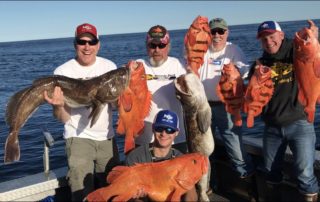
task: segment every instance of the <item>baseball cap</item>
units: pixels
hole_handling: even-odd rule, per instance
[[[262,23],[261,23],[258,28],[257,34],[257,38],[259,38],[265,33],[275,33],[277,31],[282,31],[282,30],[279,24],[275,21],[266,21]]]
[[[165,27],[164,27],[160,25],[157,25],[150,28],[147,34],[147,36],[146,40],[147,44],[152,43],[150,42],[158,44],[159,43],[168,44],[170,41],[170,37],[168,32]]]
[[[213,19],[209,22],[209,26],[211,30],[216,28],[220,28],[226,30],[228,29],[228,26],[225,20],[221,18],[215,18]]]
[[[180,130],[179,129],[179,121],[177,115],[177,114],[172,111],[166,110],[162,110],[157,113],[153,126],[154,128],[159,127],[168,127],[176,131]]]
[[[99,39],[99,38],[96,27],[88,23],[85,23],[80,25],[76,28],[75,35],[76,38],[81,36],[82,34],[87,33],[91,34],[93,36],[97,39]]]

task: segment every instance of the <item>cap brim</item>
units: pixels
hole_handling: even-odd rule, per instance
[[[97,36],[90,32],[83,32],[85,33],[78,34],[77,37],[78,38],[82,37],[83,35],[88,34],[95,38],[95,39],[99,39]]]
[[[171,130],[179,131],[179,128],[176,128],[169,125],[163,124],[154,124],[154,127],[167,127],[173,129]]]
[[[259,32],[257,35],[257,39],[258,39],[263,36],[265,35],[272,34],[278,31],[276,30],[266,30]]]

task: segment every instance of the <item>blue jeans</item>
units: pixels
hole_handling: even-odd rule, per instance
[[[267,172],[267,180],[273,183],[280,183],[283,177],[282,172],[283,161],[286,149],[288,144],[293,156],[293,168],[294,174],[297,178],[299,191],[304,194],[309,194],[318,193],[319,187],[318,189],[317,179],[314,174],[314,168],[313,166],[315,158],[315,142],[316,138],[313,124],[310,123],[305,120],[298,120],[287,126],[280,127],[270,126],[265,126],[263,141],[263,149],[265,165]]]
[[[219,105],[211,106],[212,114],[212,122],[211,127],[213,134],[217,128],[223,141],[228,156],[231,161],[234,170],[238,173],[239,177],[244,177],[250,174],[254,171],[254,167],[252,162],[250,156],[248,156],[243,147],[242,140],[242,128],[240,127],[234,126],[232,119],[232,115],[226,112],[224,103]]]

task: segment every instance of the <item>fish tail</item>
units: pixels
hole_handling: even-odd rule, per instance
[[[14,161],[18,161],[20,158],[20,150],[18,136],[18,131],[13,131],[12,133],[11,131],[6,140],[5,147],[4,163],[10,163]]]

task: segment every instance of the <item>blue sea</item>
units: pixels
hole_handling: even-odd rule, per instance
[[[47,104],[41,105],[37,111],[32,115],[21,130],[19,135],[21,154],[20,162],[5,165],[3,162],[4,152],[4,144],[8,134],[9,129],[5,122],[5,115],[6,105],[10,97],[16,92],[26,87],[30,86],[35,79],[52,74],[55,68],[70,59],[74,57],[73,37],[66,38],[39,40],[0,43],[0,153],[0,182],[16,179],[43,171],[43,163],[44,137],[41,131],[45,128],[51,133],[55,141],[53,146],[50,149],[50,168],[54,169],[67,166],[64,147],[65,143],[62,137],[63,129],[63,125],[52,116],[52,110],[51,106]],[[132,59],[138,59],[146,56],[145,39],[145,33],[133,33],[129,34],[106,35],[100,36],[101,42],[101,48],[98,55],[109,59],[115,62],[119,67]],[[258,24],[230,26],[230,30],[229,41],[239,45],[247,56],[250,64],[262,54],[259,41],[256,40],[256,32]],[[170,55],[183,60],[183,40],[188,28],[181,30],[169,30],[172,44]],[[295,32],[307,25],[307,21],[292,21],[279,23],[289,38],[293,38]],[[244,135],[257,138],[261,138],[263,124],[257,117],[254,128],[249,129],[244,125]],[[320,122],[319,109],[317,108],[315,124],[315,128],[318,136],[320,136],[319,120]],[[117,138],[121,153],[123,148],[123,139],[118,137]],[[117,112],[115,109],[114,114],[115,123],[117,119]],[[320,27],[320,19],[314,21]]]

